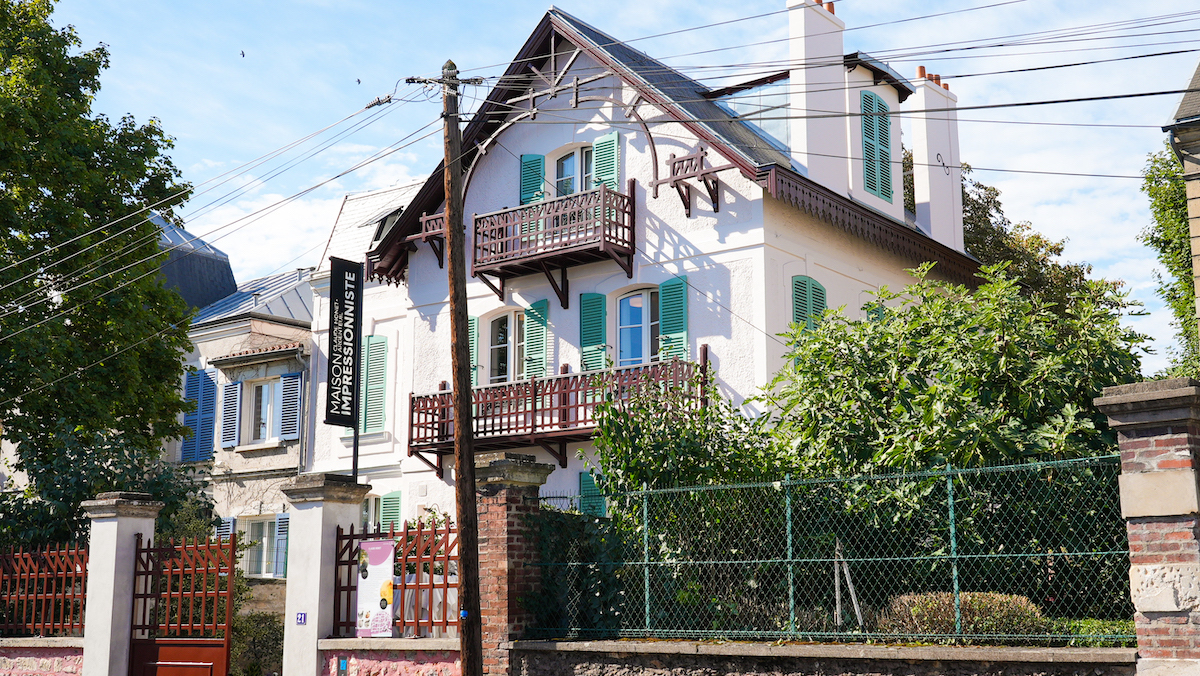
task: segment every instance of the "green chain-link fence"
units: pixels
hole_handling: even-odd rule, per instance
[[[523,600],[538,619],[530,634],[537,637],[646,637],[896,641],[1104,646],[1133,644],[1133,610],[1129,600],[1127,535],[1119,507],[1116,456],[978,469],[944,469],[914,474],[832,479],[787,479],[765,484],[652,490],[608,496],[606,517],[580,513],[579,497],[544,498],[537,518],[543,592]]]

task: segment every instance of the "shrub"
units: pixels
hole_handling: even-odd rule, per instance
[[[254,612],[234,617],[231,673],[237,676],[259,676],[282,673],[283,635],[284,629],[281,615],[265,612]]]
[[[962,592],[960,596],[961,627],[963,635],[1005,635],[1034,636],[1046,633],[1050,625],[1038,607],[1025,596],[985,592]],[[894,597],[880,622],[880,630],[887,633],[927,635],[946,635],[951,638],[956,634],[954,594],[947,592],[907,594]]]

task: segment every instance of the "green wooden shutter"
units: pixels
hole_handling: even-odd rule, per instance
[[[541,378],[547,376],[548,356],[548,324],[549,302],[546,298],[531,304],[525,312],[525,372],[528,378]]]
[[[587,190],[604,183],[609,190],[618,190],[620,167],[620,141],[618,132],[614,131],[596,139],[593,144],[593,186],[584,186],[580,189]]]
[[[371,335],[365,337],[363,349],[362,386],[362,396],[360,404],[360,417],[361,431],[365,433],[380,432],[384,430],[386,418],[387,340],[385,336]]]
[[[872,302],[867,304],[865,311],[866,317],[871,321],[878,322],[883,320],[884,314],[884,308],[883,304],[877,301]]]
[[[607,324],[606,313],[606,298],[603,294],[591,293],[580,294],[580,326],[581,370],[588,371],[603,369],[607,364],[606,328]]]
[[[394,491],[381,497],[380,504],[380,531],[386,531],[393,527],[398,530],[403,529],[403,524],[401,520],[401,491]]]
[[[468,316],[469,348],[471,371],[471,383],[472,387],[478,386],[479,357],[478,359],[478,344],[479,340],[478,318],[474,316]]]
[[[689,357],[688,320],[687,303],[688,289],[686,276],[679,276],[661,284],[659,288],[660,328],[660,359],[664,361],[676,357],[686,361]]]
[[[891,202],[893,194],[890,143],[890,118],[886,115],[891,109],[874,93],[864,91],[861,95],[863,151],[864,188],[869,192]]]
[[[808,330],[815,330],[827,306],[826,290],[820,283],[810,277],[804,276],[793,276],[792,281],[792,296],[793,312],[792,321]]]
[[[524,205],[540,201],[544,196],[543,185],[545,173],[545,159],[544,155],[524,154],[520,158],[520,204]]]
[[[584,471],[579,473],[580,511],[587,516],[606,517],[606,500],[598,488],[590,472]]]

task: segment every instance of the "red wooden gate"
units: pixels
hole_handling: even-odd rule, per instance
[[[227,676],[229,670],[236,554],[236,537],[221,541],[184,540],[178,544],[172,539],[166,544],[143,543],[140,533],[137,538],[136,551],[133,632],[131,639],[130,676]]]

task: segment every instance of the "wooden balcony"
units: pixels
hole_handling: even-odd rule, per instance
[[[707,369],[695,363],[673,360],[668,362],[575,374],[566,374],[474,388],[472,392],[474,447],[477,452],[539,446],[548,451],[565,467],[567,462],[566,443],[589,440],[596,425],[595,408],[608,392],[619,396],[636,386],[662,384],[672,387],[690,387],[696,372],[706,377]],[[454,428],[451,391],[444,391],[431,394],[411,396],[409,455],[419,457],[441,473],[440,456],[453,454]],[[706,350],[702,350],[702,363],[706,362]],[[425,455],[437,456],[436,464]]]
[[[568,267],[609,259],[616,261],[631,278],[633,256],[635,249],[634,182],[630,179],[626,195],[602,185],[592,190],[474,217],[473,274],[486,283],[503,299],[505,280],[529,274],[546,274],[564,309],[568,307],[568,286],[566,271]]]

